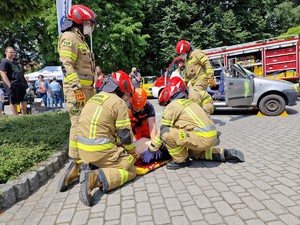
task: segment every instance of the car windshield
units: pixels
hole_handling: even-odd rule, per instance
[[[254,75],[255,76],[252,72],[236,64],[232,64],[234,65],[231,65],[231,69],[229,71],[229,75],[230,77],[241,78],[246,78]]]
[[[253,76],[257,76],[257,75],[245,68],[242,69],[248,74],[246,75],[251,76],[252,75]]]
[[[144,79],[145,84],[147,84],[154,83],[156,79],[156,76],[151,76],[147,77],[143,77]]]

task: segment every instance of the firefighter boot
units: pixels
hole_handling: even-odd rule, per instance
[[[174,161],[172,161],[168,163],[167,162],[166,168],[167,166],[167,169],[171,170],[175,170],[186,167],[191,165],[191,162],[189,158],[185,159],[183,162],[177,163]]]
[[[80,177],[80,181],[81,185],[79,193],[79,198],[84,205],[88,206],[92,206],[94,201],[94,199],[91,193],[93,190],[94,189],[97,187],[101,188],[102,186],[102,184],[100,180],[99,171],[97,170],[89,170],[85,171],[81,171]]]
[[[71,183],[79,178],[80,174],[80,169],[82,166],[79,160],[73,160],[71,164],[69,166],[67,170],[63,176],[59,184],[59,191],[62,192],[66,191]]]
[[[239,162],[243,162],[245,161],[244,156],[244,155],[241,151],[233,149],[225,149],[224,152],[224,154],[226,161],[231,160],[235,160]]]

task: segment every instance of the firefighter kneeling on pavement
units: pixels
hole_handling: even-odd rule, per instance
[[[79,197],[83,204],[90,206],[93,205],[93,197],[91,193],[97,186],[104,193],[108,191],[121,186],[125,183],[135,178],[136,174],[134,164],[136,160],[136,150],[133,141],[133,134],[131,130],[131,126],[128,112],[128,108],[125,102],[134,92],[134,88],[129,75],[122,71],[119,71],[114,73],[104,86],[101,92],[95,95],[88,101],[83,109],[78,122],[78,128],[77,139],[80,158],[87,164],[91,164],[99,168],[94,170],[82,170],[80,174],[80,181],[81,185]]]
[[[188,95],[175,86],[167,86],[161,93],[159,97],[159,104],[166,107],[163,113],[160,129],[154,140],[152,140],[148,150],[143,155],[143,161],[147,162],[161,153],[159,149],[163,142],[172,158],[172,161],[167,164],[167,169],[173,170],[192,165],[189,157],[196,160],[201,159],[220,161],[224,162],[230,160],[235,160],[239,162],[244,162],[244,156],[241,151],[233,149],[225,149],[221,147],[215,146],[217,142],[217,131],[213,122],[201,107],[196,103],[188,99]]]

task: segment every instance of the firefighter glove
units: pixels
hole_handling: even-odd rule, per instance
[[[155,152],[153,152],[148,149],[146,150],[142,153],[142,158],[143,162],[148,163],[153,159],[154,159],[158,160],[161,156],[162,154],[163,153],[159,150]]]

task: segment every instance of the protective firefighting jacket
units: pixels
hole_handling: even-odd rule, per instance
[[[93,152],[94,151],[101,151],[110,149],[120,144],[131,154],[135,152],[135,147],[133,141],[133,135],[131,131],[131,126],[128,114],[128,108],[125,102],[114,93],[109,93],[102,91],[89,99],[82,111],[78,123],[78,134],[77,132],[78,149],[80,150]]]
[[[217,131],[215,126],[213,122],[201,107],[196,103],[188,99],[181,99],[173,100],[165,109],[163,113],[161,123],[160,130],[156,136],[151,142],[150,149],[152,151],[157,151],[161,147],[162,143],[161,135],[168,130],[167,127],[172,127],[181,130],[179,133],[178,139],[183,138],[182,136],[184,136],[186,131],[194,132],[197,135],[203,137],[208,137],[208,138],[217,136]]]
[[[129,116],[133,132],[136,140],[138,140],[144,137],[145,138],[150,138],[150,132],[148,122],[148,118],[153,117],[155,117],[155,111],[153,106],[151,103],[147,102],[143,109],[139,112],[135,112],[134,110],[130,109],[129,110]]]
[[[207,78],[205,79],[209,80],[213,79],[214,73],[214,71],[210,63],[208,58],[201,50],[197,49],[195,49],[189,54],[185,64],[185,70],[184,79],[186,82],[191,79],[195,80],[201,76],[206,76]]]
[[[65,72],[65,77],[64,81],[72,86],[77,84],[79,86],[92,86],[94,79],[95,63],[93,54],[90,50],[88,44],[86,43],[84,35],[80,32],[78,28],[73,27],[70,31],[66,31],[60,36],[58,44],[58,51],[60,56],[60,60],[64,66]]]
[[[208,115],[211,115],[213,112],[214,111],[213,100],[211,96],[207,91],[203,90],[196,89],[191,87],[189,87],[188,92],[188,99],[193,100],[191,101],[195,102],[201,106]]]

